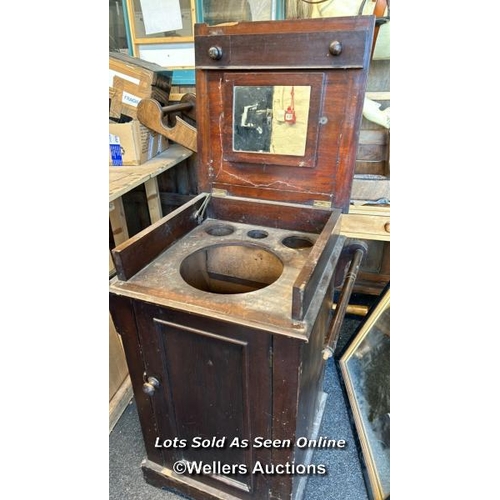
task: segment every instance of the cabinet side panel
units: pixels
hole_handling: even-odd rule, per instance
[[[333,314],[332,307],[334,288],[331,282],[316,320],[308,343],[302,346],[302,367],[300,381],[300,395],[297,416],[297,438],[318,439],[316,434],[319,430],[319,423],[322,416],[322,403],[324,395],[324,380],[325,362],[322,357],[322,351],[324,346],[325,336]],[[313,456],[314,449],[309,447],[297,447],[295,451],[295,463],[310,463]],[[303,477],[294,475],[294,491],[305,486],[300,484]]]
[[[294,444],[296,437],[297,412],[299,397],[300,351],[304,342],[279,336],[274,336],[273,341],[273,417],[272,440],[290,440]],[[270,490],[270,499],[282,500],[292,498],[292,482],[289,475],[274,475]],[[282,465],[294,462],[294,452],[293,447],[272,448],[272,463],[276,465]]]
[[[109,304],[110,312],[117,331],[121,336],[133,389],[137,407],[147,455],[150,459],[160,464],[164,463],[163,458],[162,450],[154,446],[155,440],[158,435],[158,429],[153,407],[150,399],[142,390],[142,386],[144,382],[143,375],[145,369],[138,329],[136,325],[136,319],[132,300],[128,298],[111,294]]]

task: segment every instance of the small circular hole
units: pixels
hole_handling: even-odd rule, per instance
[[[205,230],[206,233],[212,236],[226,236],[231,234],[234,232],[234,228],[232,226],[221,224],[217,224],[209,227]]]
[[[282,244],[289,248],[296,249],[308,248],[312,247],[314,243],[310,240],[306,238],[297,236],[290,236],[284,239],[283,238]]]
[[[254,239],[262,239],[267,237],[268,235],[269,234],[265,231],[261,230],[251,230],[247,232],[247,236]]]

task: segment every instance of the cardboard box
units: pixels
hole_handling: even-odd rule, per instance
[[[109,117],[118,118],[122,115],[137,119],[137,105],[142,98],[153,98],[159,101],[161,105],[166,106],[169,101],[173,72],[168,70],[157,64],[149,62],[139,58],[133,57],[117,52],[109,52],[109,96],[110,102]]]
[[[109,123],[109,166],[133,166],[140,165],[153,158],[160,153],[168,148],[168,139],[144,126],[137,119],[126,123]]]

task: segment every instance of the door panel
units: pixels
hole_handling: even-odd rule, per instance
[[[171,467],[176,460],[209,463],[217,462],[237,466],[230,472],[195,477],[204,482],[233,493],[249,492],[249,499],[261,491],[258,498],[265,498],[263,477],[250,474],[256,461],[267,463],[270,459],[270,449],[254,449],[251,445],[255,437],[270,438],[272,395],[270,358],[271,335],[241,327],[143,304],[138,307],[139,328],[147,375],[156,377],[160,383],[157,392],[152,397],[160,435],[159,442],[176,438],[181,448],[164,448],[165,465]],[[235,445],[234,438],[249,442],[245,447]]]

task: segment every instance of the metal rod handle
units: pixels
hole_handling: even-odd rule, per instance
[[[349,301],[359,270],[363,258],[366,252],[366,246],[359,245],[355,250],[353,257],[344,281],[344,284],[341,291],[338,303],[335,309],[335,315],[328,333],[322,353],[324,361],[333,356],[342,324],[345,316]]]

